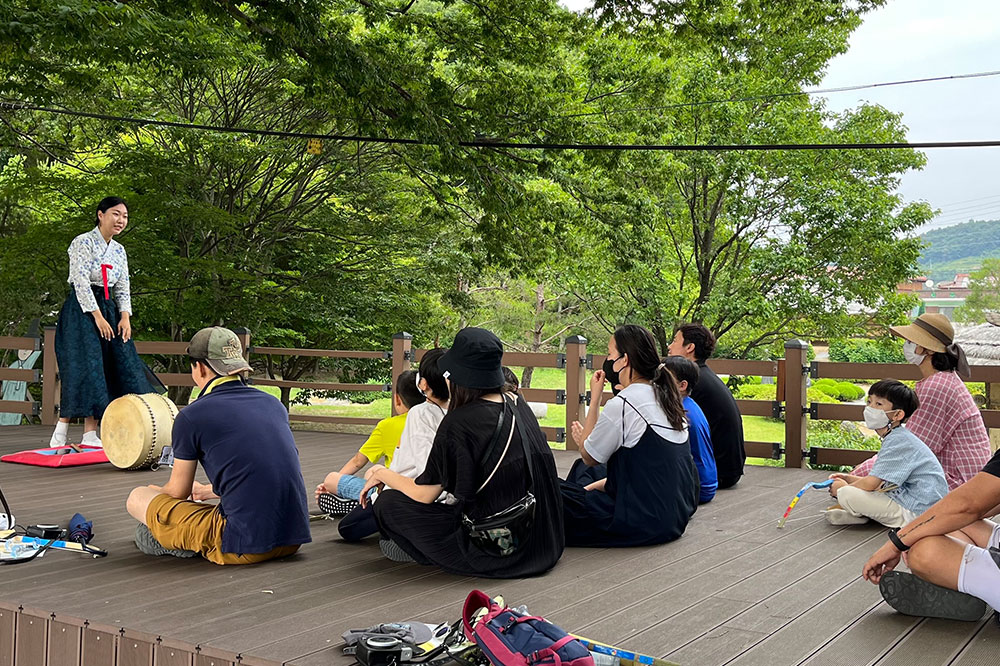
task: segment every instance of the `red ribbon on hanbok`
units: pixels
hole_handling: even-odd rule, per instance
[[[110,298],[109,294],[108,277],[108,270],[113,268],[113,265],[109,264],[101,264],[102,275],[103,281],[104,291],[104,295],[106,300]]]

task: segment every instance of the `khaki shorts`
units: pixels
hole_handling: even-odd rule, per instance
[[[151,500],[146,512],[146,523],[155,539],[167,549],[179,549],[195,551],[210,561],[221,565],[258,563],[270,559],[291,555],[299,549],[299,545],[282,546],[265,553],[243,554],[227,553],[222,551],[222,541],[226,520],[216,505],[176,499],[164,494],[159,494]]]

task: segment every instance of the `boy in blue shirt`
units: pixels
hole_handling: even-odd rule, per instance
[[[710,427],[703,411],[689,395],[698,382],[700,372],[697,364],[681,356],[670,356],[663,360],[664,366],[673,374],[679,392],[683,399],[683,403],[689,424],[689,442],[692,455],[695,461],[700,481],[699,504],[709,503],[714,497],[718,486],[716,462],[712,446]]]
[[[918,438],[902,425],[920,405],[914,391],[896,380],[882,380],[870,387],[865,414],[865,424],[883,439],[878,457],[870,475],[860,477],[847,474],[834,474],[830,494],[837,498],[838,504],[825,511],[828,522],[835,525],[861,524],[873,519],[889,527],[902,527],[949,493],[948,488],[940,462],[930,449]]]

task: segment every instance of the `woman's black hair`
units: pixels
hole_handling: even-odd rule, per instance
[[[103,213],[112,208],[119,205],[124,205],[128,207],[127,203],[119,197],[109,196],[100,201],[97,207],[97,213]],[[99,224],[100,221],[98,216],[97,223]]]
[[[438,366],[438,362],[447,350],[444,348],[433,348],[424,353],[419,365],[419,370],[420,378],[426,381],[434,397],[445,402],[449,401],[449,394],[448,385],[441,371]]]
[[[517,393],[519,389],[519,381],[515,373],[507,366],[502,366],[502,371],[505,381],[503,388],[503,392],[513,393]]]
[[[504,387],[499,387],[486,389],[476,388],[471,388],[453,383],[451,389],[451,399],[449,403],[449,411],[453,411],[462,406],[476,401],[487,395],[494,394],[499,394],[505,390]]]
[[[685,422],[685,411],[673,376],[661,362],[654,338],[650,332],[642,326],[627,324],[615,330],[613,336],[616,347],[620,355],[627,355],[629,366],[634,374],[651,382],[657,402],[666,415],[670,426],[677,430],[683,429]]]
[[[395,390],[401,401],[408,409],[424,402],[425,398],[420,392],[416,385],[416,371],[412,370],[405,370],[398,377],[395,386]]]
[[[957,370],[958,366],[958,358],[949,354],[946,352],[930,352],[932,367],[936,370],[944,372],[953,371]]]

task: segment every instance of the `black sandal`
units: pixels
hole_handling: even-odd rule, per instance
[[[885,601],[899,613],[913,616],[938,618],[962,621],[977,621],[983,617],[987,609],[985,602],[971,595],[930,583],[910,573],[891,571],[883,575],[879,583],[879,589]]]

